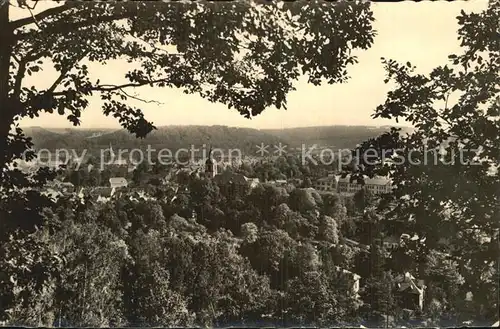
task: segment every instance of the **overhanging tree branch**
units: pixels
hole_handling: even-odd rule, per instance
[[[162,103],[158,101],[154,100],[146,100],[141,98],[137,96],[131,95],[126,92],[122,89],[119,89],[120,92],[126,96],[133,99],[146,103],[154,103],[158,105],[162,105]]]
[[[125,13],[107,16],[103,16],[95,18],[84,20],[76,22],[62,22],[61,24],[49,26],[41,30],[45,33],[63,33],[70,30],[74,29],[78,29],[99,24],[112,22],[114,21],[132,17],[135,15],[133,12],[127,12]],[[20,33],[16,35],[16,40],[22,40],[30,36],[32,32],[26,32],[24,33]]]
[[[22,85],[22,81],[25,76],[26,71],[28,63],[43,56],[43,51],[39,53],[36,53],[33,51],[20,60],[16,57],[13,58],[18,62],[19,66],[14,83],[13,93],[13,97],[15,100],[19,96],[21,89]]]
[[[64,78],[71,68],[72,67],[68,67],[64,69],[63,69],[58,77],[47,91],[49,92],[53,92]]]
[[[152,85],[156,83],[166,82],[166,79],[160,79],[158,80],[151,80],[138,83],[130,83],[119,85],[105,84],[92,87],[88,89],[89,91],[108,92],[115,91],[119,91],[123,92],[123,88],[135,87],[139,87],[148,85]],[[62,96],[66,96],[74,94],[76,92],[73,90],[68,90],[53,92],[49,89],[42,94],[50,95],[54,97]],[[130,97],[130,95],[126,95]],[[140,100],[142,99],[137,99]]]
[[[29,11],[32,18],[33,18],[34,22],[39,29],[42,29],[38,23],[38,22],[34,15],[33,14],[31,9],[29,7],[28,10]]]
[[[102,92],[120,90],[124,88],[131,87],[140,87],[142,86],[156,84],[154,83],[166,82],[166,79],[160,79],[156,80],[153,80],[135,83],[129,83],[121,85],[117,85],[105,84],[93,87],[92,90],[95,91],[104,91]]]
[[[52,93],[57,87],[65,77],[68,72],[74,67],[74,63],[73,65],[69,65],[61,70],[61,72],[59,76],[54,82],[51,86],[47,91],[48,92]],[[75,63],[75,64],[82,60],[82,59],[86,57],[86,55],[91,51],[89,50],[87,51],[85,51]]]
[[[10,27],[14,30],[29,24],[35,23],[40,20],[44,19],[53,15],[56,15],[61,13],[76,6],[76,3],[70,2],[60,6],[48,9],[36,15],[32,15],[32,16],[10,22]]]

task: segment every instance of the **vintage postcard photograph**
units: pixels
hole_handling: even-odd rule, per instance
[[[0,327],[163,327],[218,328],[239,327],[396,328],[499,327],[500,187],[500,0],[444,1],[280,1],[248,0],[222,1],[136,1],[0,0]]]

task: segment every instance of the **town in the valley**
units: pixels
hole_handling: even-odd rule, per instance
[[[411,272],[402,270],[392,259],[392,252],[400,249],[409,241],[414,241],[420,238],[406,234],[402,222],[387,220],[374,221],[375,205],[381,195],[391,192],[392,186],[391,179],[385,176],[363,177],[362,181],[352,178],[337,166],[338,162],[328,158],[326,166],[314,160],[303,164],[298,147],[293,154],[278,156],[245,156],[241,159],[226,161],[222,158],[217,159],[212,156],[210,150],[206,159],[197,159],[188,163],[167,165],[138,163],[117,156],[110,145],[108,152],[114,160],[107,162],[103,167],[92,158],[77,162],[72,159],[42,158],[30,162],[20,161],[17,166],[28,172],[42,166],[51,166],[59,171],[59,176],[41,188],[42,193],[56,200],[60,197],[76,195],[82,200],[91,200],[100,204],[117,202],[120,198],[136,202],[156,202],[160,204],[174,204],[176,199],[185,197],[191,206],[202,185],[217,192],[211,197],[244,200],[253,200],[259,193],[264,193],[264,198],[279,198],[282,203],[275,203],[271,209],[276,210],[282,207],[291,212],[295,208],[297,216],[316,221],[321,217],[330,216],[340,219],[338,237],[320,248],[347,248],[355,255],[356,261],[347,262],[342,266],[335,265],[335,269],[348,281],[356,300],[363,303],[360,293],[366,280],[371,276],[370,270],[373,260],[370,256],[371,248],[376,247],[378,252],[385,260],[386,270],[394,271],[393,281],[389,283],[393,287],[387,287],[394,295],[395,303],[392,307],[397,307],[408,321],[422,313],[426,299],[426,282]],[[198,209],[181,209],[191,221],[208,222],[211,216]],[[227,227],[232,227],[236,237],[241,234],[243,226],[239,227],[232,224]],[[385,320],[387,324],[395,322],[393,317]],[[437,241],[446,247],[446,238]],[[238,218],[227,218],[233,221],[240,223]],[[314,241],[315,248],[322,244]],[[473,297],[468,293],[465,301]],[[391,316],[382,312],[382,316]]]

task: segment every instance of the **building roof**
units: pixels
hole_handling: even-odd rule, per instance
[[[365,251],[370,249],[370,247],[369,245],[365,245],[353,240],[347,238],[343,238],[344,242],[348,245],[352,247],[360,248],[360,249]]]
[[[336,270],[341,272],[341,273],[350,275],[354,280],[357,280],[361,278],[361,276],[351,271],[345,269],[338,266],[335,266],[335,268]]]
[[[109,179],[109,183],[113,185],[116,184],[127,184],[127,180],[123,177],[113,177]]]
[[[328,182],[335,181],[338,179],[334,176],[329,176],[327,177],[323,177],[318,179],[317,181],[320,182]]]
[[[422,294],[423,292],[424,287],[423,287],[422,282],[418,282],[412,274],[408,272],[405,272],[404,275],[401,275],[396,278],[397,288],[399,292],[403,292],[405,291],[413,293]],[[419,287],[418,283],[417,282],[422,285],[422,287]]]
[[[390,184],[391,182],[391,180],[385,177],[375,177],[373,178],[365,178],[365,185],[380,185],[384,186]]]
[[[338,182],[341,183],[350,183],[350,175],[348,175],[344,177],[339,177]]]
[[[383,186],[387,185],[391,183],[390,179],[386,177],[376,176],[372,178],[367,177],[369,176],[364,176],[364,181],[365,185],[379,185]],[[350,175],[345,176],[347,177],[339,177],[338,180],[339,183],[350,183]],[[352,183],[357,183],[357,181],[353,181]]]

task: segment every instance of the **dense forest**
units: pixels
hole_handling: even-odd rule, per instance
[[[168,148],[174,150],[181,148],[198,147],[209,143],[216,147],[224,150],[238,148],[245,154],[256,155],[256,145],[276,145],[282,143],[291,147],[300,147],[304,144],[307,149],[315,144],[342,149],[351,149],[364,140],[375,137],[389,130],[389,127],[341,126],[296,128],[273,130],[263,130],[222,126],[163,126],[156,129],[143,139],[138,139],[124,130],[113,131],[108,129],[104,130],[86,129],[59,129],[53,130],[48,128],[34,127],[24,128],[25,133],[32,137],[35,148],[53,150],[62,148],[79,150],[87,149],[92,153],[99,153],[100,149],[108,148],[110,144],[117,148],[127,149],[138,148],[146,148],[148,144],[154,149]]]
[[[264,185],[251,190],[246,189],[232,190],[222,189],[210,179],[191,175],[178,182],[188,192],[177,194],[167,186],[153,188],[153,199],[125,193],[111,202],[101,203],[91,198],[84,203],[76,196],[61,198],[54,207],[41,209],[45,222],[44,228],[30,235],[21,237],[13,235],[2,248],[1,303],[1,317],[19,325],[117,326],[123,325],[164,326],[205,325],[209,326],[248,325],[345,325],[363,323],[373,325],[409,325],[456,324],[473,316],[480,318],[493,312],[488,303],[468,304],[459,298],[463,286],[455,264],[447,262],[440,253],[430,253],[421,274],[429,286],[425,310],[409,316],[398,305],[393,286],[394,277],[407,257],[405,247],[389,258],[375,242],[369,251],[345,244],[344,239],[358,231],[363,240],[371,241],[381,228],[374,211],[368,211],[372,197],[362,194],[349,198],[333,194],[321,196],[311,188],[290,189]],[[363,275],[362,287],[358,295],[353,291],[351,272]],[[360,214],[373,228],[359,231],[353,219]],[[495,299],[493,290],[490,296],[483,296],[485,301]],[[38,275],[24,275],[20,268]]]
[[[302,127],[283,129],[265,129],[263,131],[285,140],[291,146],[296,147],[300,147],[304,144],[309,147],[315,144],[319,146],[326,146],[337,149],[350,149],[355,148],[356,144],[384,133],[390,130],[390,126],[352,126],[334,125],[332,126],[308,127]],[[413,129],[406,127],[402,127],[402,133],[410,133]]]

